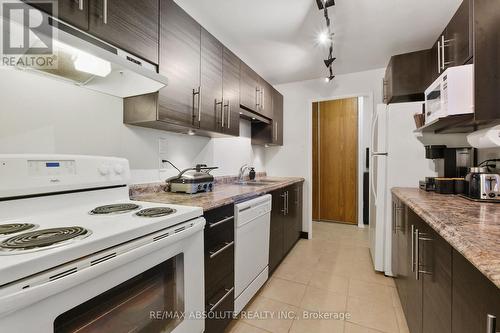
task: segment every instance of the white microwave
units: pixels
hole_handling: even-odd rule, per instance
[[[453,115],[468,114],[474,113],[474,69],[473,65],[464,65],[449,68],[440,75],[425,92],[425,123],[428,124],[438,119]]]

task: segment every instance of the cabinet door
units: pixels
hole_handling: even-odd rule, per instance
[[[423,333],[451,333],[451,312],[452,290],[452,247],[430,227],[425,224],[423,233],[419,240],[423,256],[420,269],[426,272],[420,275],[423,281]]]
[[[200,25],[171,0],[165,0],[160,3],[160,33],[161,37],[159,71],[169,79],[168,85],[159,92],[159,112],[158,116],[160,120],[180,125],[191,126],[198,108],[199,96],[193,94],[199,90],[200,82],[200,45],[201,29]]]
[[[459,8],[446,28],[444,36],[445,43],[444,44],[444,62],[443,64],[445,68],[464,65],[473,55],[472,38],[472,15],[470,7],[472,5],[471,0],[464,0]]]
[[[159,7],[159,0],[144,0],[140,1],[128,0],[117,1],[105,0],[90,0],[90,9],[89,32],[94,35],[116,46],[156,64],[158,63],[159,31],[158,17]]]
[[[465,258],[457,251],[453,250],[453,257],[452,312],[452,333],[486,332],[487,314],[497,316],[497,326],[500,315],[500,290],[478,270]]]
[[[269,263],[269,272],[273,272],[278,265],[281,261],[284,255],[284,217],[283,213],[285,208],[285,190],[277,190],[272,192],[272,210],[271,215],[270,238]]]
[[[258,89],[259,77],[248,65],[241,61],[240,70],[240,104],[247,109],[252,111],[257,112],[257,101]]]
[[[500,30],[500,1],[492,0],[473,0],[474,8],[474,70],[475,92],[475,121],[487,121],[500,119],[500,110],[498,107],[500,101],[500,62],[499,52],[500,46],[500,39],[497,34]]]
[[[395,281],[402,306],[405,313],[407,315],[408,283],[408,279],[411,278],[411,243],[408,243],[408,239],[410,231],[409,229],[407,216],[408,212],[407,206],[403,205],[402,210],[398,211],[400,218],[396,229],[398,254],[397,267],[398,267],[396,280]]]
[[[201,71],[200,110],[195,121],[201,129],[209,131],[214,131],[219,128],[222,121],[223,104],[222,97],[222,44],[213,36],[203,28],[201,28]],[[219,121],[218,125],[216,122],[217,118]]]
[[[64,22],[68,23],[82,30],[87,30],[89,26],[89,0],[57,0],[57,18]],[[29,5],[34,7],[53,16],[55,15],[52,9],[52,4],[49,2],[33,2],[27,1]]]
[[[284,108],[283,101],[283,96],[277,90],[273,89],[273,111],[272,120],[273,118],[272,124],[273,128],[272,129],[272,134],[273,136],[272,141],[273,145],[283,146],[283,106]]]
[[[261,90],[260,108],[259,113],[264,116],[268,118],[272,118],[273,116],[273,92],[274,88],[268,83],[261,78],[260,81],[260,87],[261,85],[260,92]]]
[[[416,279],[416,274],[414,271],[416,265],[414,265],[417,259],[417,253],[418,251],[418,260],[422,262],[422,250],[416,251],[415,233],[413,231],[417,230],[422,231],[423,225],[419,216],[411,210],[408,210],[408,222],[410,231],[408,234],[407,243],[410,244],[410,259],[407,265],[410,275],[407,281],[407,288],[406,317],[408,326],[411,333],[422,333],[422,318],[423,296],[423,279]]]
[[[225,47],[223,50],[223,107],[223,132],[230,135],[239,136],[239,127],[240,117],[239,113],[240,103],[240,59]]]
[[[441,34],[438,39],[434,44],[430,52],[431,52],[430,67],[430,83],[434,82],[440,75],[442,71],[441,64]]]

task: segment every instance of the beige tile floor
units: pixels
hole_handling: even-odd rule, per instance
[[[245,309],[251,315],[234,321],[227,329],[226,333],[324,333],[409,333],[393,279],[374,271],[369,251],[368,229],[360,229],[354,226],[328,223],[313,222],[313,240],[300,240],[277,269],[262,289]],[[338,319],[310,319],[305,316],[319,312],[332,316],[339,314],[351,315],[346,320]]]

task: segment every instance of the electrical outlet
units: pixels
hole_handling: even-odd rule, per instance
[[[166,155],[168,152],[168,142],[166,138],[160,137],[159,136],[158,143],[158,152],[160,156],[160,157]]]

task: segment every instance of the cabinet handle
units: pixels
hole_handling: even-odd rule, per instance
[[[232,220],[234,217],[235,216],[230,216],[228,217],[227,217],[217,222],[213,223],[209,223],[209,228],[213,228],[217,226]]]
[[[230,101],[228,101],[226,106],[227,108],[227,128],[230,129],[231,123],[231,105]]]
[[[193,126],[196,118],[195,109],[196,109],[195,105],[197,104],[198,111],[199,113],[200,107],[200,99],[201,87],[198,87],[198,90],[194,89],[193,88],[192,106],[192,110]],[[195,98],[199,98],[198,99],[196,104],[195,102]]]
[[[259,107],[259,102],[260,92],[258,87],[256,87],[256,92],[255,96],[256,104],[256,109],[260,108]]]
[[[223,103],[222,99],[221,102],[217,102],[217,99],[215,99],[215,104],[214,108],[216,113],[217,111],[217,106],[220,106],[221,116],[221,127],[224,128],[224,110]]]
[[[78,2],[79,10],[82,11],[84,10],[84,0],[79,0]]]
[[[289,212],[289,193],[290,192],[286,191],[286,212],[287,216]]]
[[[211,312],[215,310],[229,295],[233,292],[234,288],[233,286],[231,289],[225,289],[226,293],[221,299],[214,304],[210,303],[209,306],[211,307],[209,311]]]
[[[415,227],[412,223],[411,228],[411,268],[412,272],[415,272],[415,233]]]
[[[487,326],[486,333],[497,333],[496,330],[496,316],[489,314],[487,316]]]
[[[283,192],[283,194],[281,195],[283,199],[283,207],[282,211],[283,215],[287,215],[286,205],[287,199],[287,195],[286,193],[288,192]]]
[[[262,104],[261,102],[262,106],[262,109],[265,109],[265,91],[263,88],[261,91],[262,99]]]
[[[199,94],[198,99],[198,122],[201,122],[201,115],[202,99],[202,88],[201,85],[198,89]]]
[[[416,280],[418,281],[420,276],[419,275],[419,269],[420,265],[419,258],[419,241],[418,243],[419,235],[419,230],[415,228],[415,232],[414,236],[415,240],[414,239],[415,249],[415,265],[414,269],[415,275]]]
[[[104,24],[108,24],[108,0],[103,0],[103,22]]]
[[[275,140],[277,143],[278,139],[278,123],[276,120],[275,125]]]
[[[437,52],[438,52],[437,57],[438,55],[438,74],[441,73],[441,43],[442,42],[438,41]]]
[[[209,252],[209,258],[211,259],[217,256],[223,252],[227,249],[234,245],[234,241],[230,241],[232,242],[226,242],[224,246],[220,249],[214,252]]]

